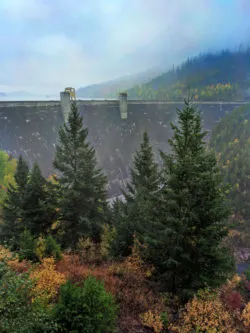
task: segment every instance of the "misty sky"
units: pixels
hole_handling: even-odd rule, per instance
[[[54,93],[69,85],[77,88],[83,86],[115,78],[121,75],[138,72],[147,62],[143,62],[148,56],[147,52],[153,52],[153,58],[148,61],[152,66],[157,66],[157,58],[155,54],[161,53],[164,48],[172,62],[178,58],[177,53],[197,52],[215,48],[234,45],[238,42],[250,41],[250,0],[0,0],[0,39],[1,43],[0,62],[0,91],[25,90],[32,92]],[[181,48],[182,42],[185,47]]]

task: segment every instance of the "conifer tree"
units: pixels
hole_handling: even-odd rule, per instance
[[[117,232],[117,241],[120,254],[126,255],[130,253],[130,248],[133,242],[133,237],[136,233],[137,238],[143,243],[157,215],[157,201],[160,191],[160,176],[157,165],[154,159],[153,149],[150,143],[148,134],[145,132],[143,135],[143,139],[139,150],[135,153],[132,167],[130,172],[131,174],[131,180],[127,185],[127,189],[123,193],[125,197],[126,204],[120,204],[120,215],[116,224]]]
[[[189,101],[185,101],[183,110],[177,110],[178,119],[178,126],[172,124],[174,134],[169,143],[172,149],[172,153],[168,155],[162,154],[164,165],[164,186],[162,198],[162,206],[160,210],[161,221],[155,229],[148,241],[151,258],[163,280],[174,292],[178,292],[187,297],[197,290],[206,286],[216,287],[225,280],[232,271],[233,265],[227,249],[222,246],[222,240],[227,234],[227,224],[228,210],[225,199],[226,189],[214,153],[206,148],[204,140],[206,133],[202,131],[201,117],[197,109]]]
[[[99,241],[102,224],[105,220],[106,202],[106,189],[107,181],[101,170],[97,167],[97,163],[94,149],[87,140],[88,133],[88,129],[83,127],[83,120],[79,112],[75,103],[72,103],[71,110],[68,121],[59,131],[59,142],[56,148],[56,153],[54,162],[54,166],[60,173],[59,181],[62,191],[62,196],[60,203],[62,226],[65,236],[64,241],[64,245],[75,247],[77,240],[81,237],[86,236],[90,237],[95,241]]]
[[[28,165],[21,155],[18,160],[16,171],[14,177],[15,181],[15,185],[9,185],[7,191],[7,195],[5,201],[3,205],[3,215],[2,238],[8,241],[8,240],[12,239],[12,244],[14,247],[17,246],[18,240],[21,233],[23,229],[23,220],[24,202],[27,186],[29,171]]]
[[[56,218],[56,202],[54,202],[52,184],[48,183],[46,179],[44,178],[38,165],[35,163],[30,174],[29,180],[26,189],[26,194],[24,198],[24,210],[23,215],[25,227],[36,239],[40,234],[45,235],[49,233],[53,222]]]

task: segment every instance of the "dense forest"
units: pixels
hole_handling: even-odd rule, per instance
[[[44,178],[37,163],[31,169],[21,155],[18,159],[2,200],[2,215],[0,227],[0,333],[49,333],[58,332],[105,333],[162,332],[175,333],[250,332],[250,273],[242,276],[235,275],[235,261],[232,249],[227,243],[231,229],[227,179],[225,171],[213,149],[208,147],[200,113],[188,99],[181,110],[177,110],[178,121],[172,125],[173,135],[169,142],[171,149],[169,153],[161,152],[161,164],[157,165],[148,133],[144,132],[140,147],[134,154],[129,181],[123,192],[125,201],[116,200],[111,207],[107,202],[107,180],[102,170],[98,168],[95,151],[88,141],[88,129],[83,126],[83,120],[74,102],[68,120],[60,129],[54,160],[55,173],[48,178]],[[235,145],[238,138],[223,133],[225,127],[217,127],[213,139],[218,147],[224,147],[220,139],[223,135]],[[247,125],[247,107],[233,114],[238,124],[232,126],[231,130]],[[6,157],[1,166],[5,174]],[[233,184],[239,183],[241,189],[241,181],[237,179]],[[8,165],[6,173],[12,174]],[[230,199],[235,200],[232,192]]]
[[[249,244],[250,218],[250,195],[249,197],[250,184],[250,105],[246,105],[236,109],[231,113],[225,116],[213,130],[211,140],[211,147],[214,148],[217,154],[219,163],[221,165],[225,180],[230,186],[229,199],[235,225],[237,232],[234,233],[234,241],[239,245],[245,245]]]
[[[245,50],[241,50],[234,52],[226,50],[219,53],[212,53],[202,54],[196,57],[189,59],[182,64],[157,77],[146,84],[136,86],[128,91],[129,98],[134,99],[149,99],[172,100],[182,100],[189,90],[195,100],[223,100],[230,101],[250,97],[249,91],[250,83],[250,47]]]

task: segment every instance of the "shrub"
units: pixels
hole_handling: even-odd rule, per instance
[[[60,246],[56,241],[50,234],[46,239],[45,242],[45,253],[46,257],[52,257],[57,260],[60,260],[62,257],[61,247]]]
[[[82,263],[92,264],[96,264],[101,262],[101,258],[99,245],[94,243],[90,238],[80,238],[78,243],[77,246],[77,251],[79,255],[79,257]]]
[[[46,246],[45,242],[45,238],[41,236],[40,235],[36,242],[36,244],[35,253],[37,257],[40,260],[38,261],[42,261],[42,260],[45,256]]]
[[[106,292],[102,283],[97,281],[95,278],[90,276],[84,283],[84,287],[76,286],[68,282],[61,287],[59,301],[55,308],[55,317],[59,326],[59,332],[99,333],[113,332],[115,326],[117,311],[117,307],[114,302],[112,295]]]
[[[56,297],[59,290],[60,286],[66,282],[65,276],[61,273],[55,270],[55,263],[54,258],[44,258],[41,265],[37,266],[37,268],[32,272],[30,276],[34,283],[33,291],[34,293],[34,300],[39,300],[46,304],[54,301]]]
[[[22,259],[27,259],[33,261],[37,261],[37,259],[38,259],[35,251],[36,247],[36,242],[32,235],[30,231],[26,229],[21,235],[20,240],[20,246],[19,257]]]
[[[231,310],[240,310],[242,308],[243,304],[243,300],[241,294],[237,291],[232,291],[231,293],[227,294],[226,294],[224,299],[226,307]]]
[[[20,274],[18,275],[12,271],[8,271],[2,278],[0,281],[0,333],[7,333],[54,333],[54,323],[50,313],[44,308],[36,304],[32,303],[32,287],[33,285],[27,274]]]
[[[242,319],[244,326],[250,329],[250,301],[246,306],[242,313]]]
[[[231,333],[235,333],[236,331],[234,327],[234,321],[230,314],[224,307],[221,301],[213,294],[212,295],[204,293],[200,299],[196,295],[191,301],[187,303],[185,310],[182,314],[182,320],[177,326],[171,325],[172,332],[185,333],[202,332],[206,333],[210,332]]]
[[[116,235],[116,231],[115,228],[109,225],[105,224],[103,227],[103,229],[101,237],[100,249],[100,253],[102,257],[102,259],[107,260],[110,256],[112,244],[114,240]]]
[[[143,325],[149,327],[153,329],[153,332],[158,333],[162,332],[163,328],[163,323],[159,314],[155,313],[150,310],[145,313],[141,315],[141,320]]]

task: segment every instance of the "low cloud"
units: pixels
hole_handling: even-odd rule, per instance
[[[73,0],[0,0],[0,40],[2,48],[0,56],[1,69],[0,74],[0,87],[29,87],[34,90],[53,92],[58,91],[66,85],[71,85],[77,87],[114,78],[127,73],[134,73],[147,68],[147,66],[157,66],[167,53],[166,67],[190,54],[208,49],[234,46],[250,37],[246,35],[250,28],[250,0],[181,0],[177,1],[165,0]]]

